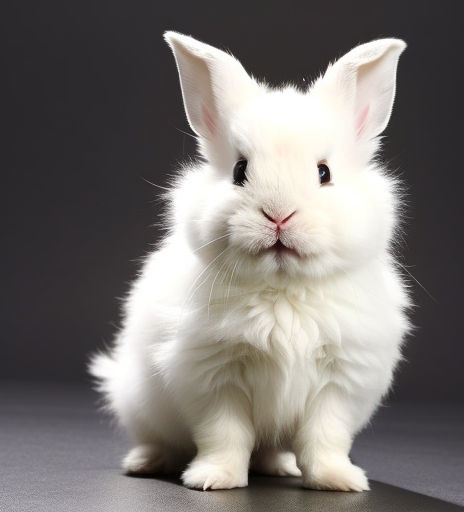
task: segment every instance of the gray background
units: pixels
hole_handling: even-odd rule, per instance
[[[412,282],[417,307],[413,316],[418,331],[408,341],[393,397],[418,400],[462,400],[464,391],[463,346],[459,324],[463,309],[462,164],[457,154],[462,143],[463,39],[459,2],[361,2],[190,2],[57,1],[39,2],[28,0],[2,4],[8,12],[0,17],[5,44],[0,45],[5,55],[1,84],[3,101],[2,201],[5,207],[1,257],[2,311],[0,378],[32,380],[87,380],[84,363],[91,351],[110,342],[118,321],[119,302],[139,266],[139,261],[160,234],[149,226],[157,221],[161,203],[152,201],[158,193],[143,178],[162,185],[181,159],[194,152],[193,140],[178,130],[188,131],[172,56],[161,37],[164,29],[176,29],[221,47],[230,48],[250,72],[273,83],[314,78],[332,60],[358,43],[384,36],[403,37],[410,45],[400,62],[396,103],[382,157],[401,173],[410,193],[402,261],[436,300]]]

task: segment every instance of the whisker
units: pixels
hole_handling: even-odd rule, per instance
[[[217,259],[227,251],[230,247],[227,247],[212,260],[209,263],[202,271],[197,277],[192,284],[187,293],[188,296],[184,304],[184,307],[186,303],[190,301],[193,296],[193,294],[189,295],[197,282],[204,274],[214,263]],[[197,289],[195,289],[194,292],[195,293]]]
[[[227,262],[227,260],[225,260],[222,264],[217,273],[212,283],[209,296],[207,309],[208,319],[210,318],[210,309],[211,301],[213,293],[215,283],[222,270],[224,266]]]
[[[142,176],[140,177],[147,183],[153,186],[154,187],[158,188],[162,190],[168,191],[168,192],[172,190],[168,188],[160,185],[158,185],[145,178]]]
[[[229,282],[226,297],[225,304],[226,306],[229,300],[231,288],[232,283],[235,271],[237,267],[238,263],[239,260],[237,259],[232,270],[231,275]]]
[[[406,271],[409,275],[422,289],[434,302],[438,304],[439,303],[437,299],[419,282],[407,268],[406,266],[397,261],[396,263],[405,271]]]
[[[228,233],[226,234],[221,236],[216,238],[216,239],[210,241],[193,250],[194,253],[198,252],[198,251],[207,246],[215,242],[225,238],[229,236]]]
[[[185,131],[176,127],[174,127],[176,130],[194,139],[195,140],[197,140],[197,137],[196,136]]]

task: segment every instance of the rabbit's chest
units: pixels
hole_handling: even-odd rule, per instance
[[[340,330],[338,322],[329,307],[320,302],[316,305],[310,301],[280,293],[266,293],[252,298],[237,314],[236,331],[229,329],[228,335],[249,347],[249,355],[243,364],[245,385],[252,399],[255,427],[279,431],[289,427],[303,410],[309,395],[324,385],[333,365],[336,347],[340,340]]]
[[[244,378],[252,400],[254,423],[257,431],[268,437],[274,432],[288,431],[303,412],[308,398],[327,382],[336,356],[334,350],[339,340],[339,327],[337,321],[329,310],[317,309],[308,302],[281,294],[262,297],[253,301],[242,313],[242,335],[250,347],[250,356],[245,363]]]
[[[326,303],[301,297],[289,296],[284,293],[264,293],[250,299],[249,303],[237,312],[240,320],[238,336],[257,349],[274,364],[284,367],[298,366],[302,364],[306,369],[310,364],[327,357],[331,347],[339,346],[340,340],[340,320],[335,316],[333,307]]]

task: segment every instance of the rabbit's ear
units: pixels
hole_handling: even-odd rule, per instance
[[[358,137],[365,139],[371,139],[383,132],[387,125],[391,114],[396,88],[396,73],[399,57],[406,47],[405,42],[399,39],[390,38],[377,40],[358,46],[353,49],[332,65],[328,69],[322,81],[330,86],[331,93],[341,98],[344,103],[348,104],[352,115],[354,114],[354,128]]]
[[[184,35],[170,31],[164,34],[165,39],[173,52],[178,69],[186,115],[193,131],[204,138],[212,140],[218,135],[231,113],[257,89],[258,85],[251,79],[242,66],[234,57],[222,51]]]

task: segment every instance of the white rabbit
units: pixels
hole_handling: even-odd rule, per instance
[[[125,302],[123,326],[109,355],[97,354],[89,365],[111,409],[136,444],[123,461],[127,473],[161,473],[181,470],[185,486],[202,489],[222,489],[247,486],[249,468],[268,474],[302,476],[303,487],[361,492],[369,488],[364,471],[350,462],[349,454],[354,435],[366,424],[390,386],[404,336],[408,331],[408,293],[391,254],[401,206],[397,183],[376,161],[379,136],[388,123],[394,98],[397,62],[406,45],[399,39],[382,39],[358,46],[328,68],[325,74],[304,91],[288,86],[275,90],[251,78],[233,56],[189,37],[169,31],[165,35],[177,62],[187,118],[198,139],[202,160],[185,166],[169,194],[169,212],[164,221],[169,230],[159,249],[149,255]]]

